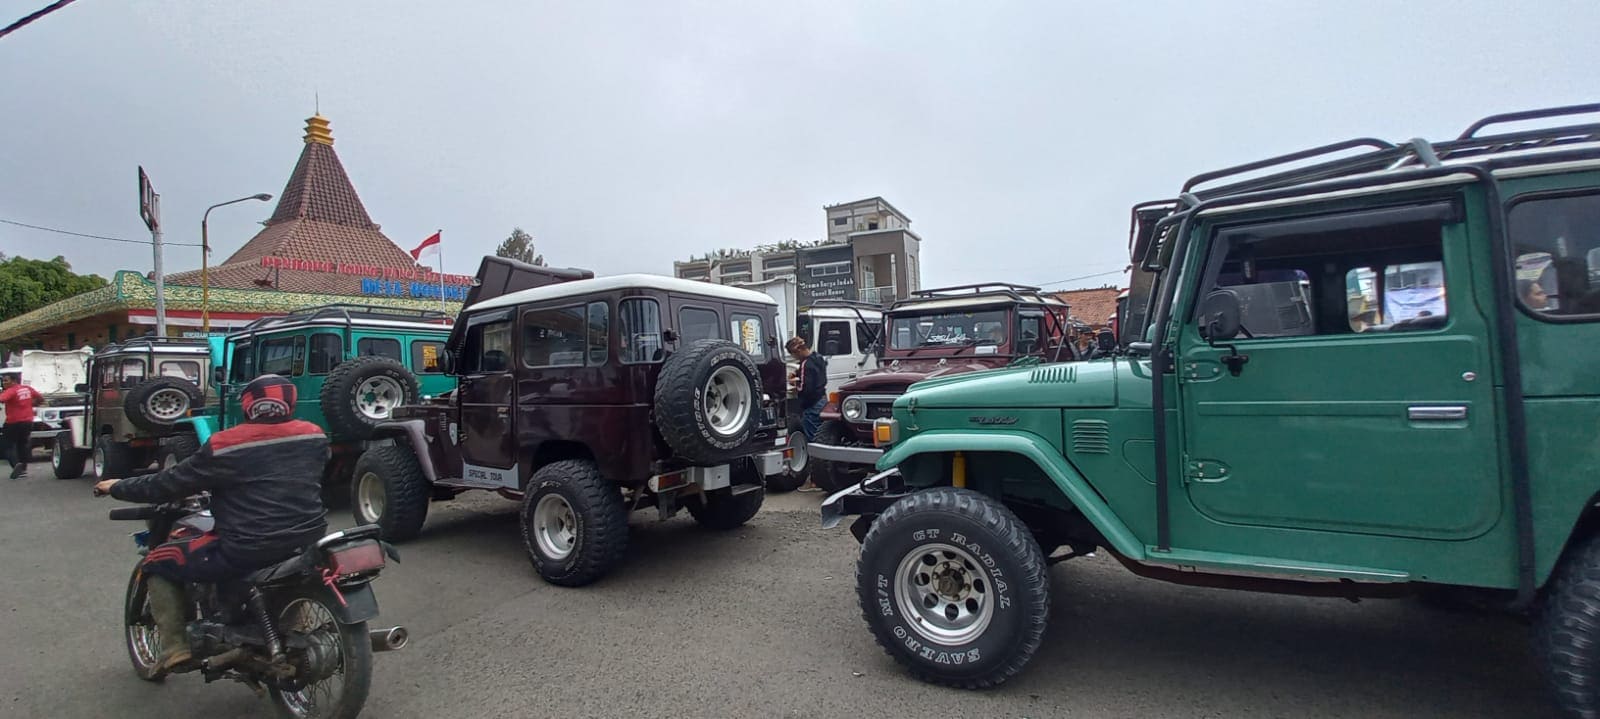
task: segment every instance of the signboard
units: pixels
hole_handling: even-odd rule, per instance
[[[434,296],[438,295],[437,286],[440,281],[440,274],[424,268],[388,267],[362,264],[265,256],[260,259],[261,267],[310,272],[317,272],[393,280],[412,280],[435,285]],[[470,287],[474,280],[471,276],[444,273],[443,280],[447,287],[451,285]]]
[[[797,284],[798,306],[805,307],[820,299],[840,299],[857,300],[854,272],[853,248],[847,244],[804,249],[798,253],[796,278]]]
[[[159,213],[159,197],[155,192],[146,172],[139,165],[138,170],[138,188],[140,200],[140,216],[149,230],[153,232],[157,230],[160,224]]]
[[[401,297],[433,299],[440,299],[441,286],[436,282],[407,282],[369,278],[364,278],[361,282],[361,294],[372,296]],[[443,300],[465,301],[470,287],[446,284],[443,288]]]

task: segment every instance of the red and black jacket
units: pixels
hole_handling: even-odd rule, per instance
[[[247,423],[215,434],[199,452],[184,462],[158,473],[117,481],[109,494],[119,500],[150,503],[176,500],[208,490],[222,554],[233,562],[264,565],[288,557],[319,539],[326,531],[325,511],[321,499],[321,477],[330,452],[328,440],[319,427],[308,422],[293,420],[276,423]]]

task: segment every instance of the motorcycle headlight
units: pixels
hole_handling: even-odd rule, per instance
[[[866,409],[865,402],[858,397],[845,399],[841,406],[841,413],[847,420],[854,421],[861,419],[866,414]]]

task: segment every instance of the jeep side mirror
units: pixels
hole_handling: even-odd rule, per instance
[[[1238,294],[1231,289],[1219,289],[1206,296],[1200,306],[1200,331],[1203,338],[1212,343],[1219,341],[1232,339],[1238,335],[1241,329],[1241,317],[1242,309]]]
[[[669,329],[662,330],[662,339],[666,342],[677,342],[679,338],[678,334],[675,330]]]
[[[1096,344],[1099,350],[1103,352],[1113,352],[1117,347],[1117,341],[1114,333],[1110,329],[1099,331],[1096,336]]]
[[[225,368],[221,367],[214,367],[212,370],[212,384],[219,385],[225,384],[226,378]]]
[[[90,391],[90,386],[86,383],[77,383],[74,388],[74,392],[80,394],[88,394]]]
[[[455,365],[453,352],[444,349],[438,356],[439,367],[442,373],[447,374],[455,374]]]

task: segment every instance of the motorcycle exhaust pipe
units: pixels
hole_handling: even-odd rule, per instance
[[[373,652],[395,651],[402,649],[407,645],[409,637],[407,630],[403,627],[398,626],[386,629],[371,630],[368,634]]]

